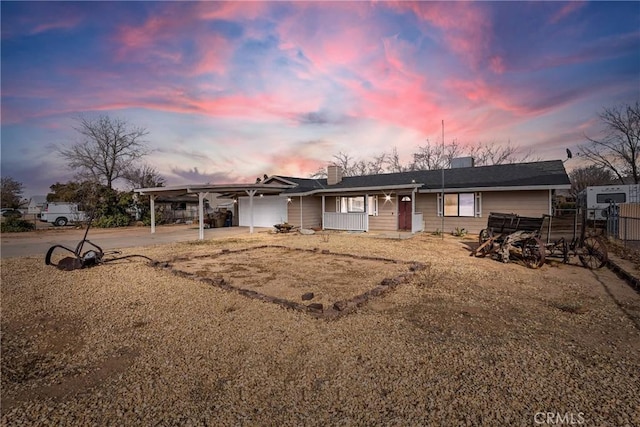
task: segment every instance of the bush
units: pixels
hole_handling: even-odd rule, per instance
[[[31,222],[21,219],[10,217],[0,224],[0,232],[25,232],[35,230],[35,225]]]
[[[131,219],[129,215],[123,214],[116,214],[114,215],[110,215],[102,216],[98,218],[93,221],[92,225],[98,228],[105,228],[124,227],[129,225]]]

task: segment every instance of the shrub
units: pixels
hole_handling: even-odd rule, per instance
[[[121,227],[128,226],[131,218],[125,214],[116,214],[112,215],[101,216],[93,221],[92,225],[98,228],[108,228]]]
[[[462,228],[456,227],[456,229],[452,231],[452,235],[458,237],[464,237],[467,233],[466,229],[464,228]]]
[[[10,217],[0,224],[0,232],[25,232],[35,230],[35,225],[31,222],[21,219]]]

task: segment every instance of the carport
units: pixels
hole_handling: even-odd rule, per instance
[[[217,194],[226,198],[232,198],[236,200],[241,196],[248,196],[249,200],[249,221],[250,233],[254,232],[254,196],[274,195],[278,195],[285,190],[292,187],[292,185],[266,184],[257,184],[245,184],[211,185],[208,184],[164,187],[142,188],[133,190],[138,194],[150,196],[151,228],[151,233],[155,233],[155,199],[159,196],[168,197],[187,196],[191,196],[198,199],[199,233],[199,240],[204,240],[204,199],[213,194]]]

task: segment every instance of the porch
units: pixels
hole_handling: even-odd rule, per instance
[[[370,231],[369,226],[369,213],[351,213],[323,212],[323,229],[333,230],[354,231]],[[423,214],[420,212],[416,212],[411,215],[411,227],[410,232],[415,233],[423,231]],[[410,230],[404,230],[408,232]]]

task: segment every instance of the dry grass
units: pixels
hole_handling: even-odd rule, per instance
[[[531,270],[515,263],[506,264],[467,256],[473,240],[424,235],[401,241],[340,234],[315,236],[261,234],[242,238],[126,250],[160,260],[183,256],[198,257],[267,244],[430,263],[431,271],[369,303],[356,312],[336,320],[322,320],[149,267],[139,260],[127,260],[90,269],[64,272],[45,266],[41,258],[2,259],[2,421],[4,425],[214,425],[533,425],[536,412],[583,413],[587,425],[640,425],[640,297],[608,270],[592,272],[581,267],[562,265]],[[227,257],[225,270],[214,274],[257,274],[274,283],[288,279],[288,268],[263,265],[255,269]],[[313,282],[326,264],[326,258],[299,258],[297,269],[305,273],[293,282]],[[348,270],[353,267],[344,262],[331,268]],[[200,270],[213,273],[214,264]]]

